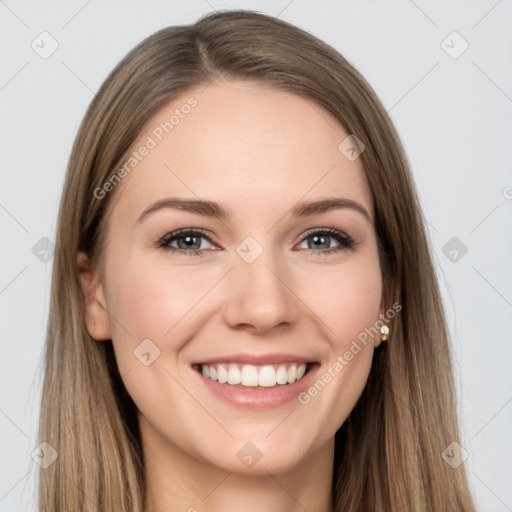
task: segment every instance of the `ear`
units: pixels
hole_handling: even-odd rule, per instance
[[[92,338],[98,341],[103,341],[111,339],[110,319],[107,311],[106,302],[100,278],[99,272],[93,268],[87,256],[84,252],[79,252],[77,258],[77,268],[84,301],[85,319],[87,329]]]

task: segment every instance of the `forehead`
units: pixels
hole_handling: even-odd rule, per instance
[[[373,217],[373,205],[361,160],[349,161],[339,149],[339,145],[349,135],[333,115],[309,99],[258,83],[225,81],[212,84],[203,89],[193,89],[175,98],[153,116],[130,149],[127,160],[133,164],[117,188],[114,210],[120,215],[132,217],[143,210],[150,202],[170,196],[213,199],[228,205],[230,210],[243,216],[253,209],[268,208],[277,214],[292,207],[295,202],[325,196],[342,196],[360,202]]]

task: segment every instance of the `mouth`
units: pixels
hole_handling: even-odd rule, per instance
[[[241,355],[205,361],[198,361],[191,364],[193,371],[213,397],[220,398],[223,402],[238,408],[265,409],[278,407],[294,401],[311,385],[320,366],[319,362],[311,361],[295,356],[284,355],[264,356],[249,356]]]
[[[231,363],[225,363],[206,363],[194,364],[193,368],[205,378],[223,384],[240,388],[269,389],[289,385],[301,380],[308,372],[315,363],[292,362],[273,364],[253,364]]]

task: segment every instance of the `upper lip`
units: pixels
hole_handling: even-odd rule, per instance
[[[235,354],[200,360],[195,361],[191,363],[192,365],[197,364],[234,363],[257,365],[288,363],[310,363],[315,361],[310,358],[306,358],[301,356],[290,354],[280,353],[282,354],[264,354],[260,355],[252,354]]]

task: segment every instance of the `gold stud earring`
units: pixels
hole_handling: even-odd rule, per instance
[[[386,341],[388,338],[389,331],[389,327],[387,325],[383,325],[380,330],[381,334],[381,339],[382,341]]]

